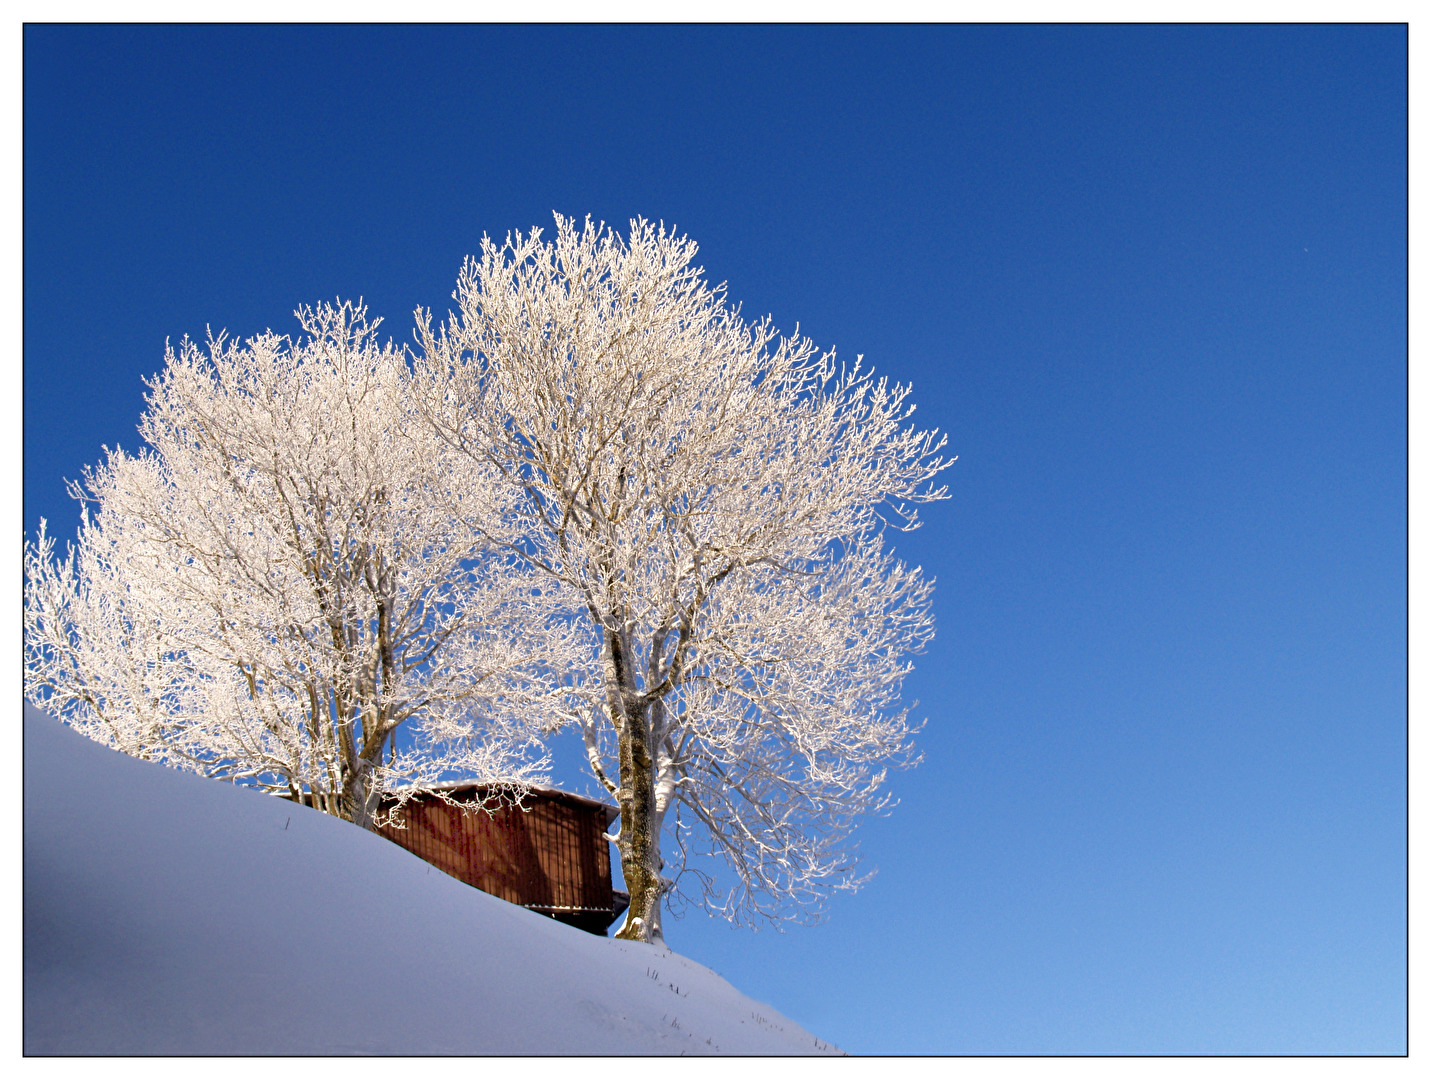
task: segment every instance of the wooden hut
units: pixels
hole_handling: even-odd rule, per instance
[[[615,806],[554,789],[535,789],[524,799],[526,809],[503,805],[491,813],[455,806],[432,794],[411,798],[400,811],[403,827],[390,826],[380,830],[388,838],[452,876],[486,892],[601,936],[627,908],[628,894],[612,889],[609,846],[604,834],[619,814]],[[482,784],[460,783],[440,786],[445,795],[461,803],[486,803],[492,792]]]

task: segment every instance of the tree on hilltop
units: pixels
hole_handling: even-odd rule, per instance
[[[527,562],[480,539],[500,530],[512,493],[438,439],[417,413],[406,353],[378,342],[360,304],[299,310],[306,338],[295,343],[270,332],[238,345],[221,335],[202,348],[187,339],[166,351],[166,369],[150,383],[140,431],[147,448],[135,456],[116,450],[71,491],[87,503],[78,541],[61,560],[44,528],[25,548],[25,694],[81,731],[128,753],[274,791],[372,828],[381,797],[454,776],[521,786],[542,776],[546,760],[539,742],[566,714],[554,672],[570,666],[575,631],[544,593],[554,585]]]
[[[619,937],[660,941],[662,899],[681,894],[739,921],[815,910],[829,890],[853,888],[861,881],[848,839],[858,817],[887,807],[886,769],[915,761],[911,722],[898,697],[910,660],[932,638],[931,582],[888,551],[885,531],[917,528],[917,504],[941,498],[942,437],[910,427],[909,390],[818,350],[807,338],[779,336],[768,319],[747,323],[702,276],[693,242],[644,221],[633,222],[628,238],[559,216],[551,243],[536,230],[484,245],[461,269],[452,317],[437,329],[420,309],[418,375],[423,412],[468,469],[503,484],[508,515],[480,528],[488,545],[520,562],[580,626],[582,651],[566,681],[593,774],[620,805],[617,845],[632,902]],[[735,887],[722,891],[695,856],[717,854],[734,870]]]

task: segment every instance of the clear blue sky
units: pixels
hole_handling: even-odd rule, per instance
[[[701,244],[703,265],[740,302],[915,387],[921,422],[950,432],[952,493],[899,548],[937,577],[938,638],[907,686],[928,718],[922,767],[894,778],[901,806],[862,829],[864,857],[880,872],[860,895],[834,900],[823,926],[750,934],[690,915],[668,929],[672,945],[851,1052],[1402,1052],[1406,1042],[1406,31],[1402,28],[1045,28],[121,29],[25,28],[24,524],[71,536],[79,515],[61,487],[109,443],[134,447],[144,377],[159,368],[165,336],[291,331],[297,303],[362,295],[404,341],[417,303],[445,312],[460,262],[486,233],[550,224],[552,210],[623,224],[637,214],[675,224]]]

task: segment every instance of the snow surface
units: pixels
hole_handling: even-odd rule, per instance
[[[660,947],[595,937],[475,890],[382,838],[327,815],[265,795],[131,758],[88,740],[26,703],[24,710],[24,1050],[26,1054],[803,1054],[840,1052],[700,965]]]

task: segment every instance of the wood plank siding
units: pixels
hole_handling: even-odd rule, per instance
[[[486,892],[600,935],[626,908],[626,895],[612,889],[609,848],[604,833],[617,814],[616,807],[552,789],[537,789],[526,798],[526,810],[506,805],[489,813],[456,807],[432,795],[411,799],[402,810],[403,828],[392,826],[379,830],[388,838],[452,876]],[[479,785],[458,785],[445,790],[447,795],[467,805],[484,800],[489,792]]]

